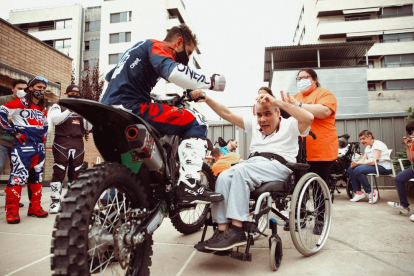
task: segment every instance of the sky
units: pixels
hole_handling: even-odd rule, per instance
[[[207,95],[230,107],[241,106],[252,106],[259,88],[268,84],[263,82],[264,60],[265,47],[291,45],[294,32],[299,17],[301,0],[184,0],[187,13],[193,25],[199,41],[201,53],[201,66],[203,72],[217,73],[225,76],[227,83],[224,92],[207,91]],[[8,19],[8,10],[52,6],[80,3],[84,6],[99,6],[104,0],[20,0],[16,1],[6,0],[0,0],[0,18]],[[217,118],[208,108],[204,108],[210,118]]]

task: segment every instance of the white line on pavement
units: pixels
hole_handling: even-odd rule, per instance
[[[26,268],[31,266],[44,260],[51,257],[54,254],[49,254],[51,255],[48,255],[43,258],[33,262],[16,270],[9,273],[4,276],[9,276],[18,272]]]
[[[180,270],[177,274],[176,276],[180,276],[182,273],[186,268],[189,263],[193,257],[195,255],[196,251],[193,251],[193,253],[191,255]]]
[[[15,233],[5,232],[0,232],[0,234],[4,234],[19,235],[35,236],[46,236],[50,237],[52,235],[50,234],[37,234],[23,233],[19,233],[13,232]]]

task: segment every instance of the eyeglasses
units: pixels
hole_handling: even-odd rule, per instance
[[[38,76],[34,78],[28,83],[28,87],[29,87],[31,83],[35,80],[43,81],[44,82],[47,84],[48,84],[48,80],[46,78],[39,76]]]
[[[297,77],[296,80],[297,81],[299,81],[303,79],[307,79],[313,77],[309,75],[306,76],[301,77]]]

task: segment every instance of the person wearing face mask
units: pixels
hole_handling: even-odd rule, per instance
[[[225,77],[214,73],[211,77],[198,72],[188,66],[189,58],[197,46],[197,38],[186,25],[182,25],[171,28],[163,41],[152,39],[138,42],[124,53],[115,67],[106,75],[106,79],[109,83],[105,93],[102,99],[102,103],[118,106],[141,117],[163,134],[172,135],[178,135],[183,138],[178,149],[178,153],[180,161],[180,175],[177,185],[177,197],[179,203],[196,203],[207,204],[214,201],[219,201],[223,199],[221,195],[200,187],[200,173],[203,160],[206,154],[207,145],[206,141],[208,126],[206,121],[200,114],[183,108],[173,107],[164,104],[151,102],[150,93],[160,78],[186,89],[208,89],[216,91],[223,91],[226,83]]]
[[[13,136],[0,129],[0,173],[3,173],[4,166],[8,157],[11,158],[11,152],[13,144]],[[18,80],[13,81],[11,90],[13,94],[0,97],[0,105],[7,103],[17,98],[22,98],[27,94],[23,91],[27,86],[27,81],[20,79],[16,79]],[[24,206],[23,203],[19,203],[20,208]],[[5,196],[5,193],[0,193],[1,196]],[[9,123],[11,120],[9,117]]]
[[[57,104],[54,104],[51,109],[49,114],[52,122],[55,127],[55,136],[52,149],[54,160],[52,180],[50,184],[51,194],[51,199],[49,212],[52,214],[58,213],[60,206],[60,200],[62,189],[62,183],[65,177],[66,170],[68,170],[69,183],[77,179],[84,160],[84,148],[83,135],[92,129],[92,125],[79,115]],[[66,96],[69,98],[80,98],[80,88],[76,85],[69,85],[66,90]]]
[[[297,87],[300,92],[293,97],[291,95],[280,92],[284,101],[291,103],[312,113],[315,118],[311,126],[311,131],[317,136],[316,140],[308,135],[306,140],[307,160],[310,167],[309,172],[314,172],[327,182],[331,168],[337,158],[338,150],[337,134],[335,124],[335,117],[337,106],[337,102],[335,96],[328,90],[320,87],[316,72],[312,69],[306,68],[299,71],[296,79]],[[319,213],[323,215],[324,205],[321,201],[321,204],[316,203],[320,208]],[[322,221],[321,216],[318,221]],[[317,199],[319,197],[315,195]]]
[[[22,187],[27,181],[28,185],[28,193],[30,202],[27,215],[42,218],[48,217],[48,213],[44,211],[41,205],[43,168],[45,157],[45,149],[44,144],[46,141],[48,125],[47,122],[47,115],[44,103],[45,90],[48,82],[45,78],[39,76],[30,80],[25,90],[27,94],[23,98],[18,98],[0,107],[0,127],[6,132],[15,137],[11,155],[11,172],[8,184],[6,190],[6,219],[9,224],[15,224],[20,222],[19,209],[19,203],[21,196]],[[14,127],[8,122],[8,116],[10,116]]]

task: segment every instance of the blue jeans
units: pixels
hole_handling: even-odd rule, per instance
[[[408,203],[405,184],[409,179],[414,178],[414,171],[412,168],[408,168],[399,173],[395,178],[395,184],[399,198],[400,204],[404,207],[409,207],[410,204]]]
[[[352,185],[353,190],[354,192],[361,191],[361,184],[364,189],[366,193],[371,193],[371,186],[366,176],[367,174],[374,173],[376,174],[376,169],[374,165],[361,165],[354,168],[350,167],[348,169],[348,173],[350,177]],[[380,175],[384,175],[391,174],[392,170],[390,168],[389,170],[380,165],[378,165],[378,170]]]
[[[0,173],[2,173],[4,168],[5,163],[7,159],[7,157],[10,157],[11,153],[11,147],[7,147],[2,145],[0,145]]]

